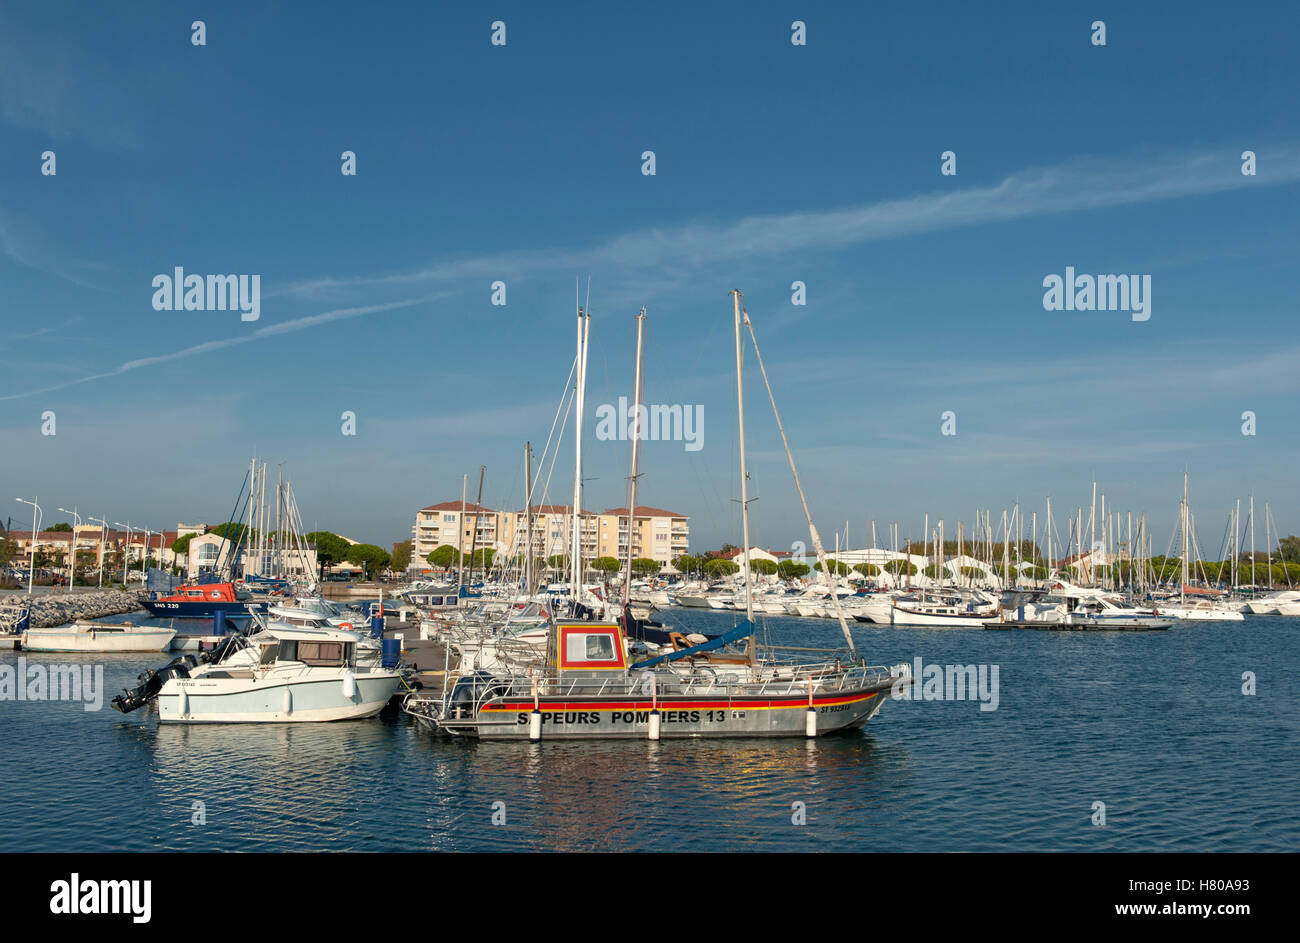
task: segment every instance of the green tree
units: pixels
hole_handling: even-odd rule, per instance
[[[193,534],[188,534],[179,538],[172,543],[170,548],[175,555],[179,556],[187,556],[190,544],[194,536]]]
[[[1282,561],[1286,563],[1300,563],[1300,537],[1290,535],[1278,541],[1278,553]]]
[[[496,555],[495,549],[489,548],[479,548],[473,553],[471,558],[466,563],[473,568],[486,572],[491,566]]]
[[[233,543],[239,543],[248,530],[247,525],[241,523],[227,522],[211,529],[210,533],[216,534]]]
[[[590,568],[599,572],[607,574],[617,572],[620,568],[620,563],[615,557],[603,556],[595,558],[590,564]]]
[[[645,558],[634,558],[631,565],[633,574],[642,577],[658,573],[661,568],[661,564],[653,559]]]
[[[2,539],[0,539],[0,566],[6,565],[12,562],[16,557],[18,553],[18,543],[7,535]]]
[[[368,580],[375,574],[388,566],[391,558],[389,553],[376,545],[362,543],[350,546],[347,555],[348,561],[362,567],[365,576]]]
[[[859,563],[854,566],[853,570],[865,576],[876,576],[880,574],[881,570],[877,565],[866,563]]]
[[[407,570],[412,558],[412,541],[408,540],[397,542],[392,545],[391,560],[391,568],[397,572],[403,572]]]
[[[564,554],[554,554],[547,558],[546,565],[550,568],[559,571],[563,571],[567,569],[569,564],[569,557]]]
[[[64,522],[60,522],[51,526],[44,528],[44,532],[71,532],[73,529],[70,523]]]
[[[762,575],[772,575],[778,573],[778,566],[776,562],[765,559],[759,558],[752,561],[752,567],[755,574]]]
[[[777,570],[779,575],[784,579],[795,579],[807,576],[811,571],[809,566],[801,562],[790,560],[782,560],[778,565]]]
[[[897,575],[914,575],[918,572],[918,568],[915,564],[908,560],[902,559],[895,559],[888,562],[884,565],[884,569],[888,572]]]
[[[832,558],[828,558],[825,567],[819,562],[815,565],[818,570],[825,570],[835,575],[846,575],[851,572],[849,566]]]
[[[718,558],[714,558],[705,562],[702,567],[703,573],[708,576],[715,577],[734,574],[739,571],[739,565],[732,560]]]
[[[305,535],[305,540],[316,549],[317,563],[322,574],[325,568],[342,562],[349,559],[349,552],[351,548],[347,541],[335,534],[325,531],[315,531]]]
[[[430,565],[440,569],[448,569],[459,561],[459,553],[453,546],[444,544],[427,554],[425,559]]]
[[[699,564],[698,558],[688,554],[683,554],[673,561],[674,568],[683,573],[689,573],[694,571],[698,568]]]

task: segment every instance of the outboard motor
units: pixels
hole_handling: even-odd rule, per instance
[[[487,671],[478,671],[471,675],[460,678],[454,686],[448,701],[448,717],[454,719],[470,719],[474,717],[477,706],[497,679]]]
[[[111,701],[114,708],[125,714],[140,708],[156,697],[164,684],[173,677],[189,678],[190,669],[198,664],[196,657],[188,654],[179,657],[158,671],[148,670],[137,677],[140,683],[135,689],[126,690]]]

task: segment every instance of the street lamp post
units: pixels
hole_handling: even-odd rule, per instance
[[[123,571],[123,583],[125,589],[129,581],[127,578],[130,563],[129,556],[131,545],[131,536],[132,530],[129,521],[125,524],[118,522],[114,522],[114,526],[119,527],[125,527],[127,536],[124,552]]]
[[[43,519],[43,514],[37,502],[38,496],[30,501],[20,498],[15,498],[18,502],[32,505],[34,509],[33,526],[31,537],[29,571],[29,586],[28,595],[31,596],[33,592],[34,564],[36,541],[40,526],[39,521]]]
[[[150,539],[153,532],[146,528],[145,530],[144,553],[142,559],[142,566],[141,570],[142,580],[142,587],[147,580],[147,563],[148,565],[151,550],[150,545]]]
[[[68,592],[70,593],[75,583],[75,573],[78,531],[81,525],[81,519],[74,504],[74,509],[71,511],[61,507],[58,510],[73,517],[73,528],[69,560],[70,559]]]
[[[99,556],[99,571],[98,584],[100,589],[102,589],[103,583],[104,555],[107,524],[106,520],[87,517],[87,522],[98,522],[101,526],[101,536]]]

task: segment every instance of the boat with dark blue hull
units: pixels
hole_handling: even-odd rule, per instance
[[[152,592],[139,601],[154,616],[182,618],[212,618],[218,611],[228,616],[246,616],[259,605],[248,600],[247,596],[237,593],[232,583],[189,584],[177,587],[169,593]]]

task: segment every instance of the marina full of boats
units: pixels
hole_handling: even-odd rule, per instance
[[[872,539],[856,568],[845,565],[838,532],[835,559],[828,554],[811,514],[748,312],[733,291],[741,551],[733,562],[667,578],[635,576],[633,542],[628,540],[621,572],[591,583],[582,555],[583,436],[574,436],[572,532],[564,582],[544,582],[537,571],[532,509],[543,501],[560,443],[549,441],[535,469],[531,444],[525,444],[525,513],[517,547],[476,578],[461,556],[454,580],[416,580],[359,609],[324,597],[306,560],[298,510],[282,481],[268,503],[266,466],[252,462],[231,519],[245,521],[216,570],[178,584],[171,580],[147,588],[139,602],[162,624],[84,621],[38,630],[24,611],[0,613],[0,639],[31,652],[105,653],[184,651],[112,700],[119,711],[156,710],[159,722],[170,724],[287,723],[359,720],[393,705],[433,735],[489,740],[753,737],[815,737],[859,728],[915,682],[909,664],[881,665],[859,652],[853,629],[859,625],[944,630],[1166,631],[1185,621],[1241,622],[1249,615],[1300,615],[1300,589],[1266,590],[1255,584],[1256,555],[1243,562],[1240,515],[1230,514],[1232,565],[1210,580],[1199,556],[1185,475],[1177,530],[1166,555],[1154,556],[1144,515],[1124,529],[1095,497],[1086,531],[1081,507],[1062,537],[1047,502],[1042,553],[1035,512],[1027,541],[1020,506],[1003,513],[999,534],[984,511],[970,535],[960,523],[955,543],[925,518],[924,541],[900,543],[896,524],[889,552]],[[762,378],[814,548],[801,572],[756,559],[751,544],[745,437],[744,359],[750,349]],[[763,624],[771,617],[833,620],[844,644],[825,648],[781,646]],[[573,427],[583,429],[590,314],[579,306],[572,384],[556,412],[572,409]],[[735,612],[730,627],[710,633],[680,631],[672,625],[674,611],[696,608]],[[404,641],[385,624],[397,612],[424,652],[437,652],[438,668],[422,672],[402,661]],[[636,519],[640,434],[633,426],[627,501],[629,521]],[[634,422],[640,421],[644,308],[638,318]],[[203,619],[201,640],[174,626]],[[298,568],[283,567],[286,547],[301,554]],[[1272,581],[1271,535],[1266,569]]]

